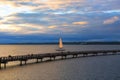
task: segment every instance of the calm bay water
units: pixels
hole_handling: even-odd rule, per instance
[[[7,69],[4,69],[0,70],[0,80],[120,80],[120,55],[114,55],[110,56],[104,56],[94,57],[78,58],[63,60],[59,60],[50,62],[46,62],[35,64],[31,64],[23,66],[18,66],[18,63],[9,63]],[[31,54],[41,53],[56,52],[55,49],[59,46],[55,45],[0,45],[0,56],[16,55]],[[65,49],[68,51],[75,51],[92,50],[101,50],[120,49],[120,45],[65,45]]]

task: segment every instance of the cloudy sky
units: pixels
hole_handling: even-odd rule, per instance
[[[13,43],[32,42],[56,42],[61,34],[61,37],[62,35],[64,41],[120,41],[120,4],[119,6],[120,0],[0,0],[0,43]]]

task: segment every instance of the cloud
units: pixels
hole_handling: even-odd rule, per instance
[[[48,28],[53,29],[57,27],[53,25],[54,26],[48,26]]]
[[[0,20],[0,24],[3,25],[8,26],[8,30],[9,28],[10,30],[11,26],[18,28],[21,28],[16,30],[14,29],[7,31],[7,33],[14,34],[24,34],[22,35],[27,34],[31,35],[34,34],[40,34],[44,33],[45,34],[49,33],[53,33],[55,34],[59,32],[70,33],[78,33],[78,34],[83,31],[86,31],[91,28],[96,28],[100,25],[102,25],[101,22],[106,19],[106,16],[117,16],[115,15],[119,16],[118,13],[114,14],[114,15],[110,13],[109,14],[103,13],[97,13],[81,14],[73,14],[75,13],[69,14],[59,14],[53,15],[55,14],[38,13],[16,13],[5,17]],[[4,31],[5,33],[5,28]],[[88,24],[90,25],[87,25]]]
[[[16,8],[21,7],[26,7],[32,10],[38,11],[43,10],[64,10],[69,9],[69,10],[73,9],[72,10],[74,9],[76,11],[81,11],[85,12],[98,11],[114,10],[120,9],[120,6],[118,6],[120,2],[119,0],[106,0],[108,1],[104,0],[95,1],[93,0],[2,0],[0,3],[0,4],[5,5],[9,5],[13,7],[18,7]]]
[[[2,5],[4,4],[0,5],[0,17],[4,17],[10,15],[17,13],[24,12],[28,12],[29,11],[30,13],[30,9],[29,8],[24,6],[18,7],[13,7],[9,5]]]
[[[119,20],[119,17],[117,16],[115,16],[111,18],[104,21],[103,24],[111,24]]]
[[[74,22],[71,24],[78,25],[85,25],[89,23],[86,21],[81,21],[79,22]]]
[[[69,14],[73,13],[80,14],[91,13],[100,12],[98,13],[103,12],[117,11],[115,10],[119,11],[120,7],[120,6],[118,6],[120,2],[120,0],[106,0],[108,1],[102,0],[97,1],[91,0],[2,0],[1,2],[0,0],[0,5],[1,3],[2,7],[0,11],[1,15],[5,16],[8,15],[12,14],[13,13],[23,13],[21,12],[28,13],[37,12],[41,13],[52,14]]]
[[[83,0],[75,0],[77,1],[69,0],[18,0],[20,1],[15,0],[9,1],[11,0],[3,0],[5,1],[1,1],[0,4],[4,4],[13,6],[14,7],[28,6],[32,8],[32,9],[39,8],[39,9],[42,8],[57,9],[59,9],[59,8],[67,6],[71,4],[71,3],[84,2]]]
[[[62,26],[66,26],[67,27],[71,25],[70,23],[70,25],[66,23],[64,24],[62,24]]]
[[[111,23],[113,23],[119,20],[120,13],[119,15],[120,10],[119,6],[115,5],[116,4],[120,1],[116,0],[106,0],[108,1],[102,0],[98,1],[90,0],[5,0],[2,2],[1,0],[0,4],[4,4],[0,12],[6,10],[7,14],[4,14],[8,16],[6,16],[1,18],[0,20],[1,30],[0,32],[3,32],[15,34],[30,34],[28,35],[36,34],[40,34],[45,33],[43,34],[51,33],[55,33],[53,34],[60,32],[69,33],[73,33],[80,34],[83,32],[88,32],[91,27],[91,29],[95,28],[95,29],[103,25],[102,23],[106,24]],[[103,27],[99,29],[103,29],[105,27]],[[5,9],[8,8],[8,10]],[[113,5],[115,6],[110,6]],[[102,21],[105,20],[104,22]],[[110,26],[112,27],[111,24]],[[92,4],[89,4],[90,3]],[[11,14],[8,14],[9,13]],[[112,18],[109,18],[110,17]],[[88,24],[90,25],[87,25]]]
[[[3,18],[5,19],[0,20],[0,26],[1,24],[0,28],[0,32],[4,32],[10,34],[33,34],[37,33],[35,34],[40,33],[46,33],[47,29],[44,29],[47,27],[39,24],[31,23],[26,22],[28,23],[25,22],[21,22],[21,18],[16,16],[9,16],[7,17]]]
[[[18,27],[10,25],[6,25],[2,24],[0,27],[0,32],[10,32],[15,33],[20,30],[21,30],[21,27]]]

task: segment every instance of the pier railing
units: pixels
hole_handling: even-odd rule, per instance
[[[50,53],[38,54],[34,54],[22,55],[12,56],[10,55],[6,57],[0,57],[0,70],[2,67],[1,65],[3,64],[3,68],[6,68],[6,64],[9,62],[16,61],[20,61],[20,65],[23,65],[23,61],[25,65],[26,64],[28,60],[35,59],[36,59],[36,61],[37,63],[41,61],[43,61],[44,58],[49,58],[49,60],[55,60],[57,56],[58,57],[61,57],[61,59],[66,59],[67,57],[67,56],[71,55],[72,57],[72,58],[80,56],[84,57],[88,56],[92,56],[107,55],[112,55],[119,54],[120,50],[98,50],[94,51],[78,51],[68,52],[70,51],[64,52]]]

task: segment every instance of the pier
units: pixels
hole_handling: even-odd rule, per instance
[[[35,59],[36,61],[36,63],[44,61],[42,60],[45,59],[45,58],[51,60],[49,61],[56,60],[58,56],[59,57],[61,58],[59,59],[67,59],[69,55],[70,56],[72,57],[70,58],[83,57],[95,56],[99,56],[114,55],[118,55],[120,51],[120,50],[97,50],[95,51],[80,51],[68,52],[70,51],[64,52],[50,53],[38,54],[34,54],[22,55],[12,56],[10,55],[6,57],[0,57],[0,69],[5,68],[6,68],[8,62],[20,61],[18,62],[20,62],[20,66],[27,64],[27,61],[30,60]],[[3,64],[3,68],[2,66]]]

